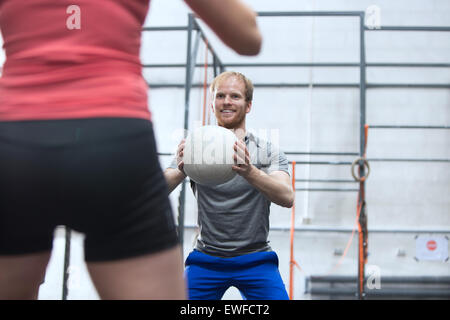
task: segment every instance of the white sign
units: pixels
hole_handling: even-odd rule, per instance
[[[416,237],[416,260],[435,261],[447,261],[449,257],[448,252],[448,238],[445,236],[428,236],[422,235]]]

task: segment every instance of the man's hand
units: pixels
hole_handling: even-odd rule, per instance
[[[250,159],[250,155],[245,143],[241,140],[239,140],[235,142],[234,147],[235,153],[233,157],[236,164],[232,166],[232,169],[245,178],[249,176],[249,175],[255,168],[251,163]]]
[[[183,159],[184,153],[185,143],[185,139],[182,139],[179,145],[178,146],[176,155],[177,165],[178,169],[186,176],[186,174],[184,171],[184,163]]]

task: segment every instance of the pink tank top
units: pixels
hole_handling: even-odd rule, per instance
[[[147,85],[143,77],[140,58],[141,31],[149,6],[149,0],[13,0],[0,0],[0,26],[4,42],[6,57],[0,82],[0,121],[41,120],[104,117],[118,117],[150,119],[151,115],[148,106]]]

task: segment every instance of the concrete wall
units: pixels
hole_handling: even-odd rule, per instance
[[[359,152],[359,89],[352,88],[256,88],[252,112],[248,115],[248,127],[257,132],[267,132],[284,151]],[[366,186],[369,230],[442,230],[447,232],[432,235],[450,235],[450,164],[446,162],[374,162]],[[312,275],[357,275],[357,236],[353,240],[346,256],[341,260],[340,252],[344,251],[355,225],[357,192],[312,192],[300,191],[296,193],[295,258],[302,270],[295,269],[294,299],[310,299],[304,292],[305,277]],[[224,63],[259,62],[359,62],[359,18],[329,17],[260,17],[259,21],[264,37],[263,50],[257,58],[240,57],[227,48],[204,26],[210,42]],[[381,25],[424,26],[449,26],[450,2],[446,0],[378,0],[372,1],[358,0],[298,1],[246,0],[256,11],[363,11],[373,4],[381,9]],[[367,90],[367,124],[372,125],[450,125],[450,89],[377,88]],[[368,62],[450,62],[450,32],[366,32],[366,54]],[[450,276],[449,261],[416,261],[415,232],[375,232],[369,234],[369,252],[368,265],[377,267],[382,276],[432,275],[437,276]],[[429,158],[450,159],[450,130],[428,130],[370,129],[367,152],[367,158]],[[159,152],[174,152],[183,129],[184,89],[154,89],[149,90]],[[359,83],[359,68],[236,68],[257,83],[283,82],[319,83]],[[141,56],[143,63],[186,63],[186,32],[144,32]],[[450,68],[367,68],[367,83],[450,83]],[[289,285],[289,234],[291,210],[272,205],[270,243],[280,257],[280,269],[285,285]],[[83,262],[82,235],[75,234],[73,238],[69,299],[98,299]],[[153,0],[146,26],[186,26],[188,8],[179,0]],[[45,281],[40,290],[40,299],[60,299],[62,285],[64,233],[59,229],[55,234],[55,248]],[[297,179],[351,179],[350,166],[316,165],[297,165]],[[149,83],[185,83],[184,68],[174,69],[145,69],[144,74]],[[191,251],[196,223],[196,208],[192,192],[188,190],[186,200],[185,256]],[[197,126],[202,117],[203,89],[191,90],[189,127]],[[289,156],[289,160],[304,161],[353,161],[355,156]],[[355,183],[299,183],[297,188],[359,188]],[[232,288],[225,295],[224,299],[240,299],[239,291]],[[203,83],[204,68],[196,68],[194,82]],[[170,196],[175,213],[178,206],[179,187]],[[205,46],[201,42],[197,62],[205,63]],[[171,159],[162,155],[160,164],[165,168]],[[307,231],[307,228],[336,230],[332,232]],[[213,78],[211,68],[208,73],[209,82]]]

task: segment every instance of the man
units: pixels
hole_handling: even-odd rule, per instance
[[[185,274],[188,284],[190,299],[221,299],[226,290],[231,286],[237,287],[244,299],[288,299],[285,287],[278,270],[278,259],[276,253],[272,251],[267,241],[269,228],[269,210],[271,202],[286,207],[293,206],[294,196],[288,172],[288,162],[283,152],[278,152],[273,145],[260,139],[253,134],[246,131],[246,116],[250,111],[252,106],[253,86],[250,80],[239,72],[224,72],[215,78],[210,88],[213,97],[212,106],[218,125],[234,131],[239,140],[234,145],[235,152],[234,156],[235,164],[232,168],[238,173],[233,179],[223,184],[211,187],[197,184],[191,181],[191,185],[197,199],[198,207],[198,221],[200,233],[195,248],[187,258]],[[183,170],[183,161],[184,139],[178,147],[176,158],[164,173],[170,192],[186,177]]]

